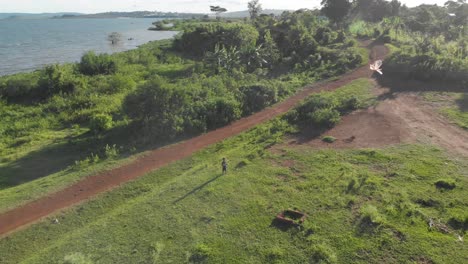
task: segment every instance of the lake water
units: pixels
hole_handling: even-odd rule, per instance
[[[92,50],[98,53],[113,53],[133,49],[140,45],[150,41],[171,38],[177,33],[175,32],[147,31],[156,18],[139,18],[137,19],[46,19],[24,20],[0,20],[0,76],[37,69],[49,64],[79,61],[84,52]],[[119,32],[122,36],[121,41],[115,45],[111,45],[107,38],[111,32]]]

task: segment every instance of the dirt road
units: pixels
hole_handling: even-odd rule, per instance
[[[379,96],[380,100],[376,106],[354,112],[344,117],[337,126],[326,132],[326,135],[335,137],[338,140],[331,144],[324,142],[318,137],[309,140],[305,140],[300,138],[291,138],[287,144],[304,144],[319,148],[364,148],[381,147],[394,144],[407,143],[421,143],[437,145],[446,149],[451,153],[468,157],[468,132],[451,124],[448,120],[438,113],[434,107],[422,99],[417,92],[406,92],[390,93],[390,89],[384,87],[380,87],[376,82],[374,90]]]
[[[307,87],[293,96],[282,102],[246,118],[237,121],[227,126],[180,143],[163,148],[157,149],[127,165],[86,178],[79,182],[60,191],[31,202],[0,215],[0,236],[1,236],[32,223],[57,211],[73,205],[116,187],[122,184],[175,161],[182,159],[205,147],[240,133],[286,112],[310,94],[325,90],[332,90],[342,86],[353,80],[364,77],[370,77],[371,73],[366,65],[354,71],[344,75],[336,81],[324,82]],[[377,45],[370,48],[371,59],[380,59],[384,57],[387,50],[383,45]]]

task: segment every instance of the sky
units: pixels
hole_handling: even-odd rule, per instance
[[[0,13],[34,13],[57,12],[68,12],[95,13],[111,11],[141,11],[146,10],[151,11],[209,13],[209,5],[218,5],[226,8],[230,11],[237,11],[246,10],[248,0],[240,1],[242,0],[0,0]],[[319,7],[321,0],[259,0],[264,9],[283,9],[294,10],[302,8],[307,8],[311,9]],[[448,0],[399,0],[403,3],[410,7],[422,4],[435,4],[442,5]]]

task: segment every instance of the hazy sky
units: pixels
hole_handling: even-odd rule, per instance
[[[22,12],[29,13],[58,12],[70,12],[93,13],[109,11],[133,11],[137,10],[190,12],[205,13],[209,13],[209,5],[219,5],[228,9],[228,11],[237,11],[246,9],[248,0],[173,0],[0,0],[0,13]],[[259,0],[264,9],[289,9],[293,10],[303,8],[307,8],[311,9],[320,6],[321,0]],[[441,5],[448,0],[399,0],[409,6],[416,6],[422,4],[436,4]]]

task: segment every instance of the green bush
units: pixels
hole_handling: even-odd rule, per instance
[[[240,107],[238,102],[232,99],[224,98],[216,98],[209,101],[206,105],[205,111],[206,117],[206,125],[207,129],[213,129],[221,127],[230,123],[240,118],[241,114]]]
[[[336,138],[332,136],[324,136],[322,139],[322,141],[329,143],[332,143],[336,141]]]
[[[199,25],[186,29],[184,32],[174,43],[174,47],[178,50],[182,52],[197,56],[201,56],[210,51],[214,50],[216,45],[224,46],[229,49],[232,48],[242,49],[255,46],[257,40],[259,35],[258,31],[251,25],[239,23],[230,24],[222,23],[210,23],[208,24]]]
[[[113,122],[113,120],[111,116],[107,114],[94,114],[90,119],[90,130],[96,133],[108,130],[108,129],[112,128]]]
[[[36,74],[28,74],[27,76],[19,75],[14,75],[10,77],[7,77],[4,83],[0,83],[0,95],[9,100],[15,101],[30,98],[37,95],[38,78]]]
[[[328,108],[323,108],[325,109],[319,109],[309,114],[309,119],[312,123],[321,127],[331,128],[332,127],[338,123],[339,123],[340,119],[340,114],[337,110]]]
[[[91,51],[83,55],[79,64],[78,65],[79,71],[83,74],[87,75],[108,74],[114,74],[117,70],[117,63],[114,58],[107,54],[101,54],[97,55]]]
[[[240,88],[243,114],[245,116],[261,110],[268,106],[269,106],[277,102],[277,90],[275,86],[271,85],[259,84],[254,84],[256,85],[244,86]]]

